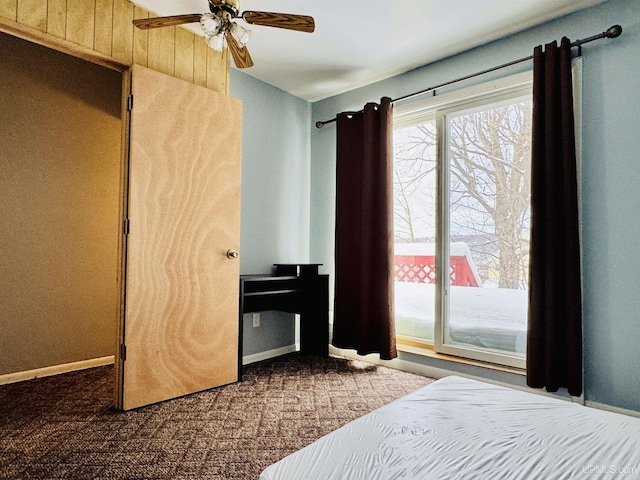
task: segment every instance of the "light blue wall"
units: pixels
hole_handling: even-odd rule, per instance
[[[634,217],[640,210],[640,126],[640,0],[610,0],[601,5],[382,82],[310,105],[304,101],[235,70],[231,74],[231,94],[244,100],[241,273],[267,273],[275,262],[324,262],[323,273],[333,272],[333,235],[335,180],[335,123],[318,130],[313,125],[315,121],[333,118],[339,111],[359,109],[368,101],[378,101],[381,96],[397,97],[531,54],[534,46],[567,36],[573,40],[604,31],[613,24],[621,24],[625,31],[619,39],[599,41],[583,46],[583,184],[584,318],[585,354],[585,398],[589,401],[640,411],[640,293],[640,256],[636,252],[636,245],[640,240],[640,224]],[[293,343],[293,323],[289,315],[267,314],[262,326],[255,330],[245,318],[245,354],[261,353]],[[524,385],[524,377],[403,353],[401,359],[429,366]],[[524,65],[477,79],[474,83],[528,68]]]
[[[271,273],[273,263],[308,263],[310,190],[310,132],[311,104],[232,68],[230,94],[243,101],[243,133],[240,267],[241,274]],[[244,316],[243,356],[252,355],[294,345],[293,315],[266,311],[262,314],[260,327],[254,328],[249,314]]]
[[[241,209],[241,274],[270,273],[273,263],[295,263],[308,261],[310,186],[310,132],[311,104],[303,100],[236,70],[232,68],[230,94],[243,102],[242,196]]]
[[[601,5],[382,82],[313,104],[313,121],[332,119],[340,111],[359,109],[368,101],[378,101],[383,96],[394,98],[532,54],[533,46],[567,36],[574,41],[603,31],[615,24],[622,24],[625,33],[617,39],[594,42],[583,47],[583,110],[582,121],[583,179],[582,183],[583,219],[584,287],[585,400],[640,411],[640,255],[636,252],[640,239],[640,223],[636,220],[640,207],[640,70],[640,0],[610,0]],[[333,251],[335,140],[335,123],[318,130],[311,126],[311,257],[328,266],[328,272],[332,273]],[[402,353],[403,359],[524,385],[522,376],[491,373],[481,369]],[[523,65],[514,69],[460,84],[456,88],[521,70]]]

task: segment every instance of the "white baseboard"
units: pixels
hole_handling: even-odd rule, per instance
[[[358,355],[355,350],[339,349],[330,345],[330,353],[346,358],[355,360],[359,360],[424,376],[437,379],[452,375],[523,391],[539,395],[557,398],[567,401],[571,401],[571,397],[564,397],[538,389],[532,389],[528,387],[496,380],[489,377],[484,377],[465,373],[454,370],[439,368],[431,366],[397,358],[390,360],[381,360],[378,354],[371,354],[364,356]]]
[[[587,400],[585,402],[585,406],[598,409],[630,416],[640,418],[640,411],[631,410],[623,408],[608,405],[597,402]]]
[[[114,364],[114,355],[103,357],[75,362],[41,368],[25,371],[0,375],[0,385],[3,385],[43,377],[50,376],[100,366]]]
[[[397,358],[390,360],[381,360],[378,354],[372,354],[364,356],[358,355],[355,350],[339,349],[330,344],[329,348],[330,354],[354,360],[360,360],[366,362],[400,370],[424,376],[438,379],[450,375],[455,372],[408,361]]]
[[[539,389],[532,389],[528,387],[506,383],[487,378],[470,375],[454,371],[432,367],[425,365],[396,358],[392,360],[381,360],[378,354],[372,354],[365,356],[360,356],[353,350],[347,350],[339,349],[330,345],[330,353],[339,356],[355,360],[360,360],[421,375],[438,379],[450,375],[454,375],[494,384],[539,395],[580,403],[588,407],[640,418],[640,411],[636,411],[622,408],[587,400],[585,401],[580,397],[574,397],[562,396]]]
[[[502,385],[522,390],[526,388],[510,385],[473,376],[463,375],[459,373],[398,359],[388,361],[380,360],[379,356],[374,354],[362,357],[349,350],[338,349],[330,345],[330,353],[339,356],[356,360],[360,360],[434,378],[441,378],[451,374],[473,378],[478,380]],[[0,385],[9,384],[32,379],[76,371],[101,366],[114,364],[114,356],[103,357],[19,372],[0,375]],[[293,344],[287,346],[251,355],[243,356],[243,366],[253,363],[299,351],[299,344]],[[589,407],[640,418],[640,412],[608,405],[587,400],[584,404]],[[556,396],[545,392],[533,391],[536,393],[551,396]]]
[[[293,344],[287,346],[271,350],[250,355],[243,356],[242,361],[243,365],[247,365],[253,363],[295,352],[299,350],[299,344]]]

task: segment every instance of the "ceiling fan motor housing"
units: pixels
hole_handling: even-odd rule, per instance
[[[215,14],[219,14],[225,12],[229,14],[233,19],[239,15],[239,0],[209,0],[210,11]]]

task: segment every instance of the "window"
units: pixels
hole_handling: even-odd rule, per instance
[[[396,331],[399,337],[432,345],[439,352],[516,367],[524,368],[526,342],[530,199],[531,72],[449,95],[437,96],[428,100],[396,107],[394,121],[394,195]]]

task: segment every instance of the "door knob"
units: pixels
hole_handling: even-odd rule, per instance
[[[235,250],[231,249],[230,249],[226,252],[226,256],[230,259],[233,259],[238,258],[239,254],[239,252]]]

